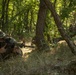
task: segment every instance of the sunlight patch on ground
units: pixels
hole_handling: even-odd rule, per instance
[[[23,54],[31,52],[33,50],[30,48],[22,48],[22,50]]]
[[[74,40],[75,46],[76,44],[76,40]]]
[[[22,48],[23,55],[26,53],[30,53],[32,50],[32,48],[26,47],[24,48]],[[25,45],[30,46],[31,46],[31,42],[26,42]]]

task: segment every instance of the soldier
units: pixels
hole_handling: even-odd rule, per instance
[[[11,56],[9,55],[11,54],[15,55],[13,56],[20,55],[22,56],[22,52],[20,48],[21,47],[26,46],[22,43],[18,43],[14,38],[6,36],[6,34],[2,31],[0,29],[0,55],[1,59],[6,59]]]
[[[0,47],[0,53],[4,53],[3,52],[1,49],[2,49],[4,48],[1,48],[5,46],[5,42],[3,38],[7,35],[6,34],[0,30]]]

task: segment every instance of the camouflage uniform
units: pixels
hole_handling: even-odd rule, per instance
[[[5,38],[6,34],[2,31],[0,29],[0,48],[4,46],[5,42],[3,38]]]
[[[24,46],[22,44],[17,42],[14,38],[10,37],[7,37],[5,33],[4,32],[0,30],[0,56],[2,59],[6,59],[6,58],[10,57],[10,54],[17,55],[21,55],[22,57],[22,52],[20,48],[18,48]]]

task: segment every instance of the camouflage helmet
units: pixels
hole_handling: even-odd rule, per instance
[[[1,29],[0,32],[0,38],[4,38],[6,35]]]

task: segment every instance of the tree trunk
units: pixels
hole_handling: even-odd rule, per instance
[[[38,18],[36,28],[36,37],[35,41],[36,39],[36,44],[37,48],[41,50],[44,49],[45,49],[46,43],[45,45],[44,32],[45,23],[46,13],[46,8],[45,4],[43,0],[40,0],[40,6],[38,14]]]
[[[24,14],[24,25],[25,31],[26,29],[28,33],[29,31],[29,25],[28,27],[29,23],[28,17],[29,15],[29,8],[26,13],[25,11]]]
[[[70,37],[65,31],[63,27],[62,23],[60,19],[53,6],[52,7],[52,3],[48,0],[44,0],[44,1],[46,5],[51,12],[54,18],[54,20],[56,24],[61,35],[65,40],[70,48],[73,54],[76,54],[76,47],[74,43],[72,42]],[[43,1],[43,0],[42,0],[42,1]]]
[[[9,29],[8,20],[8,9],[10,0],[7,0],[6,4],[5,8],[6,6],[5,12],[6,10],[5,19],[5,24],[7,28],[6,28],[8,33]]]
[[[2,2],[2,12],[1,21],[1,25],[3,32],[5,29],[5,18],[4,20],[5,14],[5,5],[6,1],[4,0]]]
[[[2,1],[2,16],[1,16],[1,25],[2,25],[2,29],[3,31],[6,31],[6,29],[8,29],[8,26],[7,26],[8,25],[8,6],[9,6],[9,2],[10,0],[4,0]],[[6,28],[7,27],[7,28]]]

